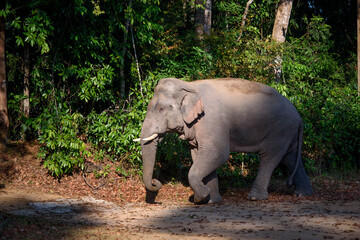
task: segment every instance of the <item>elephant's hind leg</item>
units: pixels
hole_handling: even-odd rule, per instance
[[[313,192],[310,181],[306,173],[301,158],[300,161],[293,179],[293,183],[295,187],[294,194],[298,195],[299,196],[308,196],[313,194]],[[286,166],[287,167],[290,174],[291,174],[295,166],[297,154],[297,153],[296,149],[286,155],[283,161],[283,162]]]
[[[268,199],[268,191],[267,191],[271,176],[273,172],[276,167],[281,161],[286,153],[288,149],[289,145],[288,141],[285,139],[279,139],[281,140],[272,141],[259,153],[260,157],[260,163],[259,170],[250,192],[248,195],[248,200],[264,200]]]
[[[253,201],[258,200],[264,200],[268,199],[268,192],[267,190],[273,170],[278,165],[272,162],[268,162],[267,164],[264,164],[259,168],[258,173],[254,182],[251,190],[249,194],[248,195],[248,199]]]
[[[294,193],[298,196],[308,196],[313,195],[313,192],[310,181],[304,169],[302,161],[300,161],[299,164],[298,168],[293,180],[295,187]]]

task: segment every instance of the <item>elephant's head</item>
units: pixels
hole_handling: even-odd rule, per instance
[[[168,78],[166,79],[161,79],[155,89],[153,98],[148,105],[146,117],[143,123],[140,139],[142,152],[143,166],[143,180],[146,188],[150,191],[158,191],[161,187],[161,183],[156,179],[152,179],[156,155],[157,145],[162,139],[167,132],[176,132],[183,135],[185,124],[192,125],[203,111],[203,106],[202,101],[197,90],[189,87],[190,83],[185,82],[175,78]]]

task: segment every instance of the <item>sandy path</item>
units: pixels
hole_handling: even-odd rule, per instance
[[[303,200],[295,202],[271,202],[267,201],[259,202],[241,201],[235,204],[226,201],[221,205],[205,205],[197,206],[190,203],[181,203],[167,202],[152,205],[144,203],[128,204],[124,206],[119,206],[113,203],[91,197],[81,197],[77,199],[68,199],[57,195],[26,192],[8,189],[0,189],[0,210],[21,215],[40,216],[67,222],[94,225],[111,226],[124,231],[123,239],[360,239],[360,201],[344,202],[315,201]]]

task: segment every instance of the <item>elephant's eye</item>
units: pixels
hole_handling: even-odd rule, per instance
[[[163,113],[166,112],[171,111],[173,110],[173,106],[171,105],[161,105],[163,106],[158,106],[157,109],[159,113]]]

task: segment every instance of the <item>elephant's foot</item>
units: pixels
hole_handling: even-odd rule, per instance
[[[189,202],[199,205],[204,204],[210,203],[210,195],[209,195],[205,198],[201,200],[197,199],[195,202],[195,195],[191,195],[188,200],[189,200]]]
[[[195,195],[191,195],[189,199],[189,203],[190,202],[197,204],[220,204],[222,201],[222,199],[220,195],[218,198],[211,198],[211,196],[209,195],[202,200],[199,201],[199,199],[196,203],[195,199]]]
[[[207,186],[203,185],[196,191],[194,191],[194,203],[197,204],[205,204],[209,202],[210,198],[210,190]]]
[[[300,188],[296,187],[294,191],[294,194],[297,196],[308,196],[313,195],[313,191],[311,187],[311,186],[307,187],[304,187]]]
[[[311,185],[311,184],[307,176],[306,176],[302,178],[298,178],[294,179],[294,187],[295,185],[294,194],[297,196],[308,196],[313,195],[313,191]]]
[[[148,203],[152,204],[156,203],[155,200],[158,193],[158,191],[154,192],[152,191],[148,191],[150,190],[146,189],[146,203]]]
[[[202,199],[196,197],[196,195],[194,195],[194,203],[198,205],[206,204],[210,202],[210,195],[209,195]]]
[[[253,189],[252,189],[248,195],[248,200],[254,201],[261,200],[267,200],[268,198],[268,192],[266,191],[261,191]]]
[[[219,195],[215,197],[211,196],[210,200],[207,202],[210,204],[220,204],[222,201],[222,197]]]

